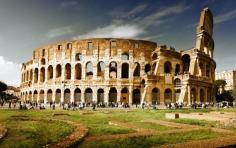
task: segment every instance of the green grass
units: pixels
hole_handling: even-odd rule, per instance
[[[128,148],[126,147],[133,148],[148,148],[154,146],[159,146],[165,144],[180,143],[192,140],[198,140],[214,138],[218,137],[221,135],[219,133],[213,132],[209,130],[199,130],[201,131],[197,131],[182,133],[180,133],[168,135],[153,136],[147,137],[139,137],[122,139],[116,140],[105,141],[89,142],[85,142],[83,143],[78,147],[83,148],[91,148],[89,147],[96,148],[101,148],[99,147],[108,148],[118,147],[121,148]]]

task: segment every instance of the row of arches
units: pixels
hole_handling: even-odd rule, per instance
[[[53,93],[52,89],[44,90],[37,91],[37,90],[33,91],[25,92],[22,93],[22,97],[26,100],[35,101],[37,101],[41,103],[45,103],[45,98],[47,102],[53,102],[58,103],[65,102],[63,103],[76,102],[80,102],[91,103],[94,101],[98,103],[102,103],[106,102],[106,96],[105,98],[106,94],[108,98],[107,102],[112,102],[117,103],[115,102],[126,103],[139,104],[141,103],[142,93],[141,95],[141,90],[137,88],[132,90],[131,94],[130,93],[127,87],[122,88],[120,92],[119,93],[115,87],[111,87],[107,95],[104,90],[103,88],[96,89],[98,90],[95,92],[90,88],[86,88],[83,93],[81,89],[77,88],[73,90],[71,90],[67,88],[62,93],[62,89],[56,89],[54,93],[54,99],[53,97]],[[151,98],[152,104],[160,104],[160,92],[158,88],[153,88],[152,91]],[[164,102],[167,103],[171,103],[172,101],[172,90],[168,88],[164,92]],[[132,100],[128,100],[130,99],[130,95],[133,95],[132,96]],[[72,92],[73,91],[73,96],[71,96]],[[120,96],[120,98],[117,97]],[[119,95],[117,94],[120,93]],[[64,97],[63,99],[61,98]],[[70,99],[73,98],[72,100]],[[128,102],[131,101],[133,102]]]

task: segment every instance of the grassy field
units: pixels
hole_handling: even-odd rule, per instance
[[[208,109],[198,110],[144,110],[138,109],[129,111],[121,109],[117,110],[111,110],[103,110],[93,111],[89,110],[79,111],[69,111],[57,110],[53,111],[49,110],[24,111],[14,110],[0,110],[0,123],[6,126],[8,130],[8,134],[0,143],[0,147],[41,147],[47,144],[56,142],[73,132],[72,126],[60,121],[53,121],[49,119],[67,120],[82,123],[89,129],[88,137],[123,134],[136,133],[135,129],[119,126],[110,125],[109,122],[116,121],[149,130],[158,131],[165,131],[172,130],[175,128],[151,123],[142,122],[148,119],[170,121],[165,119],[165,113],[174,112],[190,113],[193,112],[206,112],[213,111]],[[190,140],[216,138],[223,135],[209,130],[200,130],[197,131],[167,135],[154,136],[129,138],[114,140],[106,140],[97,142],[85,141],[80,144],[79,147],[142,147],[159,146],[163,144],[184,142]],[[171,122],[175,122],[206,127],[214,127],[215,123],[203,120],[178,119]],[[228,109],[227,111],[236,111]],[[59,114],[58,116],[54,116],[54,114]],[[227,110],[216,110],[219,111],[225,111]]]

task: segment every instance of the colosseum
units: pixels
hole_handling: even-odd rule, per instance
[[[22,64],[21,75],[21,95],[22,101],[32,101],[46,104],[47,102],[62,103],[76,103],[80,102],[89,103],[94,102],[107,104],[113,102],[121,104],[125,103],[130,105],[144,103],[161,105],[169,103],[181,102],[186,105],[190,105],[195,102],[213,102],[213,83],[215,79],[215,72],[216,64],[213,58],[214,45],[213,34],[213,16],[210,9],[206,8],[201,11],[200,20],[196,29],[196,42],[195,47],[187,50],[176,50],[172,47],[168,47],[165,45],[159,45],[155,42],[140,40],[113,38],[98,38],[67,41],[58,43],[35,49],[31,60]]]

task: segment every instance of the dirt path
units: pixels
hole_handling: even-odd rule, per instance
[[[6,133],[7,135],[7,131],[6,127],[0,124],[0,140],[5,137]]]

